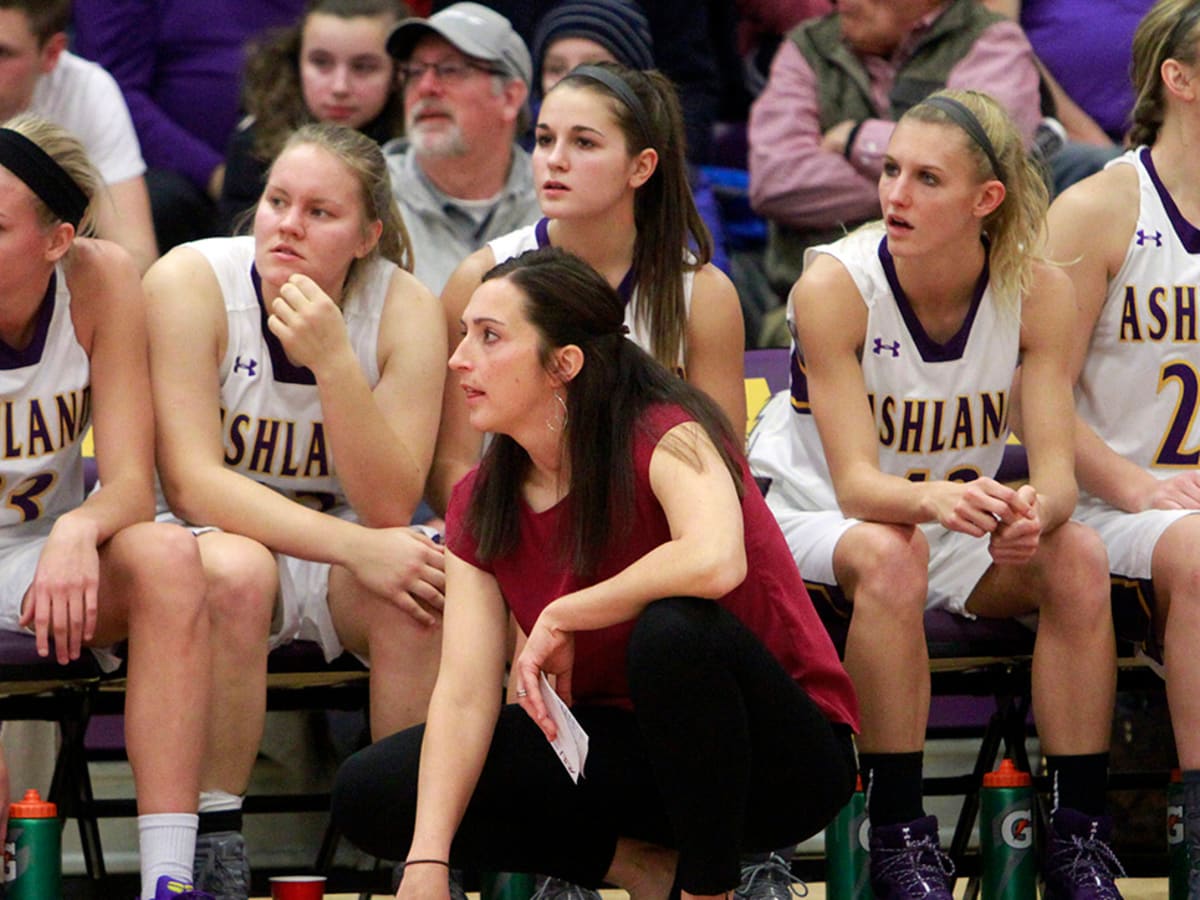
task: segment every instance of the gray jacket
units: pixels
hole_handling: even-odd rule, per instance
[[[416,277],[434,293],[439,294],[452,273],[462,260],[494,238],[537,221],[542,216],[533,183],[530,155],[514,143],[512,161],[507,181],[495,205],[481,224],[476,217],[455,205],[455,200],[437,189],[419,168],[414,154],[406,142],[400,139],[388,143],[384,148],[394,192],[412,242]]]

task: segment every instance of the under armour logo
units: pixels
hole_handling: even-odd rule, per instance
[[[881,356],[884,350],[890,351],[893,358],[900,356],[900,343],[898,340],[886,345],[881,338],[876,338],[874,341],[873,353]]]
[[[1137,243],[1140,247],[1144,245],[1149,241],[1153,241],[1156,247],[1162,247],[1162,234],[1159,230],[1152,234],[1147,234],[1144,230],[1140,229],[1136,232],[1137,239]]]
[[[233,368],[235,374],[241,369],[245,369],[248,377],[254,378],[258,361],[251,359],[245,362],[242,361],[240,355],[235,358],[235,364]]]

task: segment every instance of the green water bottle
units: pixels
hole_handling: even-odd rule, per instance
[[[872,900],[869,876],[869,825],[861,777],[851,798],[825,830],[827,900]]]
[[[1017,770],[1010,759],[1003,759],[998,769],[984,775],[981,794],[980,843],[982,862],[982,900],[1033,900],[1036,896],[1036,866],[1033,848],[1033,796],[1032,779],[1029,773]]]
[[[1169,900],[1188,900],[1189,860],[1185,831],[1184,812],[1184,793],[1181,770],[1173,769],[1167,791],[1167,806],[1166,823],[1169,860]]]
[[[61,828],[55,804],[42,801],[38,792],[32,789],[26,792],[23,800],[11,804],[5,848],[5,877],[8,900],[62,900],[61,863]]]
[[[480,896],[481,900],[530,900],[535,891],[534,878],[533,874],[501,872],[483,872],[481,876],[481,887]]]

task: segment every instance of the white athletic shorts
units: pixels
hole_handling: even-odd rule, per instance
[[[1152,558],[1155,546],[1167,528],[1182,518],[1200,511],[1194,510],[1148,510],[1138,513],[1130,513],[1116,509],[1104,502],[1092,497],[1081,497],[1073,514],[1076,520],[1094,529],[1102,539],[1108,551],[1110,573],[1123,577],[1150,580]]]
[[[276,553],[279,582],[279,593],[272,623],[269,645],[271,650],[299,639],[311,641],[319,645],[327,662],[332,661],[345,651],[336,631],[328,602],[330,564],[311,561]],[[156,520],[185,525],[197,536],[220,529],[211,526],[199,527],[188,525],[169,512],[160,512]],[[354,511],[348,506],[340,506],[326,512],[348,521],[358,521]],[[368,659],[355,654],[364,665],[369,665]]]
[[[968,618],[975,618],[965,608],[969,596],[992,563],[987,541],[947,529],[936,523],[927,523],[920,526],[930,545],[929,586],[926,609],[943,609]],[[791,506],[769,489],[765,499],[779,524],[805,581],[836,586],[833,562],[835,548],[844,534],[863,520],[843,516],[840,511],[801,511]]]
[[[6,631],[33,634],[33,629],[20,626],[19,622],[25,594],[32,582],[49,533],[55,522],[54,518],[42,518],[5,529],[0,535],[0,628]],[[109,648],[88,648],[104,672],[111,672],[120,666],[121,658]]]

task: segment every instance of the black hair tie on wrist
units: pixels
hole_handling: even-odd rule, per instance
[[[856,139],[865,121],[866,120],[860,120],[853,125],[846,138],[845,145],[843,149],[843,157],[849,161],[852,158],[853,146]]]
[[[424,864],[435,864],[444,866],[448,869],[451,867],[448,861],[437,859],[416,859],[414,860],[406,860],[400,864],[400,869],[405,869],[410,866]]]

